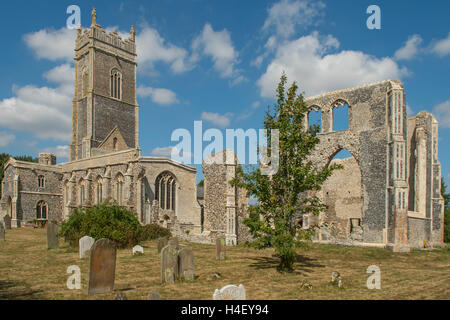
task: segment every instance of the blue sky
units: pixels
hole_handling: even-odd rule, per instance
[[[67,7],[76,3],[81,9],[82,27],[90,26],[92,7],[97,9],[97,22],[110,31],[115,28],[125,36],[132,25],[136,25],[138,52],[138,101],[140,105],[140,145],[144,155],[166,155],[169,147],[177,144],[170,140],[172,131],[178,128],[193,130],[194,120],[203,120],[203,128],[261,128],[266,106],[274,103],[273,94],[280,70],[285,69],[289,81],[296,80],[306,96],[385,79],[399,79],[404,83],[410,116],[423,109],[432,112],[440,122],[439,156],[446,181],[450,185],[450,151],[446,142],[450,137],[450,22],[448,18],[450,2],[442,0],[418,1],[373,1],[353,0],[329,1],[289,0],[278,1],[246,0],[209,1],[203,0],[111,1],[5,1],[0,2],[0,32],[3,42],[0,58],[0,152],[37,156],[40,151],[54,151],[61,161],[66,161],[71,128],[71,101],[73,93],[73,31],[66,29]],[[381,7],[381,30],[368,30],[366,8],[373,3]]]

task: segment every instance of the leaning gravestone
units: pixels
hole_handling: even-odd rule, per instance
[[[186,280],[190,281],[194,280],[195,269],[194,262],[194,254],[192,250],[188,248],[184,248],[178,251],[178,274],[180,278],[184,278]]]
[[[55,249],[59,248],[58,230],[58,226],[57,224],[53,222],[49,222],[47,226],[47,248],[50,249]]]
[[[167,247],[168,242],[168,238],[164,237],[160,237],[162,238],[158,238],[158,253],[161,253],[161,251],[166,245]]]
[[[79,249],[80,259],[87,258],[89,258],[90,255],[90,251],[92,247],[95,242],[95,239],[89,236],[85,236],[79,239]]]
[[[159,292],[155,290],[152,290],[149,294],[147,298],[147,300],[160,300],[161,298]]]
[[[5,240],[5,229],[2,223],[0,223],[0,242],[4,242]]]
[[[88,295],[100,294],[112,291],[114,288],[115,275],[116,259],[116,247],[114,242],[108,239],[101,239],[96,241],[92,247],[90,255],[89,280],[88,287]]]
[[[223,260],[225,259],[226,247],[225,238],[221,237],[222,238],[216,238],[216,259],[219,260]]]
[[[244,286],[241,283],[239,286],[233,285],[228,285],[219,290],[220,289],[216,289],[213,295],[213,299],[216,300],[246,300],[246,295]]]
[[[142,246],[138,245],[134,246],[132,250],[132,254],[133,256],[137,254],[138,255],[142,255],[144,254],[144,250]]]
[[[5,229],[11,229],[11,217],[9,215],[5,215],[3,219]]]
[[[161,283],[174,283],[177,278],[178,280],[178,254],[177,250],[175,246],[169,244],[161,250]]]

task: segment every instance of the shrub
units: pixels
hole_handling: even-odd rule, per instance
[[[135,213],[130,211],[123,207],[116,204],[106,203],[89,208],[76,208],[67,221],[62,224],[61,230],[60,234],[65,237],[71,243],[77,243],[80,238],[87,235],[96,239],[107,238],[115,242],[118,247],[130,247],[138,244],[142,233],[142,227],[136,217]]]
[[[157,239],[161,237],[166,237],[170,238],[172,236],[170,230],[166,228],[160,226],[156,224],[148,224],[150,225],[145,225],[142,229],[141,241],[152,240]]]

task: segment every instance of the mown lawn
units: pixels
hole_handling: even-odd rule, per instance
[[[131,256],[131,249],[118,250],[116,270],[115,292],[92,297],[87,297],[88,260],[80,260],[77,251],[71,248],[60,239],[60,249],[46,250],[46,229],[21,228],[6,231],[6,242],[0,242],[0,299],[113,299],[118,290],[123,291],[129,299],[145,300],[150,290],[159,290],[162,299],[211,299],[215,289],[230,284],[242,284],[246,287],[247,299],[449,299],[450,287],[450,248],[412,252],[405,254],[397,254],[382,249],[341,247],[325,245],[311,245],[306,249],[298,250],[298,260],[294,272],[282,274],[276,271],[277,259],[272,249],[260,250],[242,247],[227,247],[227,260],[218,262],[215,257],[215,246],[190,243],[181,243],[195,250],[196,279],[191,282],[178,282],[174,284],[160,284],[160,259],[158,254],[156,241],[142,242],[145,252],[143,256]],[[367,277],[366,270],[369,265],[378,265],[381,270],[381,290],[369,290],[366,286]],[[78,265],[81,270],[82,290],[67,290],[66,282],[69,276],[66,271],[70,265]],[[343,278],[344,288],[338,288],[329,283],[332,271],[338,271]],[[302,288],[301,283],[305,281],[312,285],[312,289]],[[212,277],[214,273],[220,274],[221,278]]]

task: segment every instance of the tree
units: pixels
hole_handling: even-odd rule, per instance
[[[450,194],[446,193],[447,186],[445,183],[443,178],[441,178],[441,193],[444,199],[444,242],[449,243],[450,243]]]
[[[251,234],[255,240],[252,244],[258,248],[274,247],[280,258],[278,269],[283,272],[292,270],[297,257],[295,249],[301,245],[303,240],[311,237],[312,231],[304,231],[295,222],[295,218],[304,214],[312,213],[316,216],[327,208],[316,195],[314,191],[320,190],[322,185],[335,169],[342,168],[338,165],[332,165],[328,167],[318,168],[308,157],[319,141],[317,134],[320,128],[312,126],[305,131],[304,124],[304,118],[307,114],[307,107],[301,94],[297,94],[298,87],[295,82],[291,85],[286,94],[285,89],[287,78],[283,73],[277,91],[277,101],[272,110],[269,106],[264,121],[264,127],[267,131],[268,145],[268,155],[271,151],[271,143],[274,129],[279,129],[279,169],[273,176],[263,175],[260,168],[250,169],[246,172],[238,167],[237,176],[231,183],[245,189],[253,196],[258,199],[258,203],[249,207],[249,218],[244,220],[244,224],[248,226]]]

